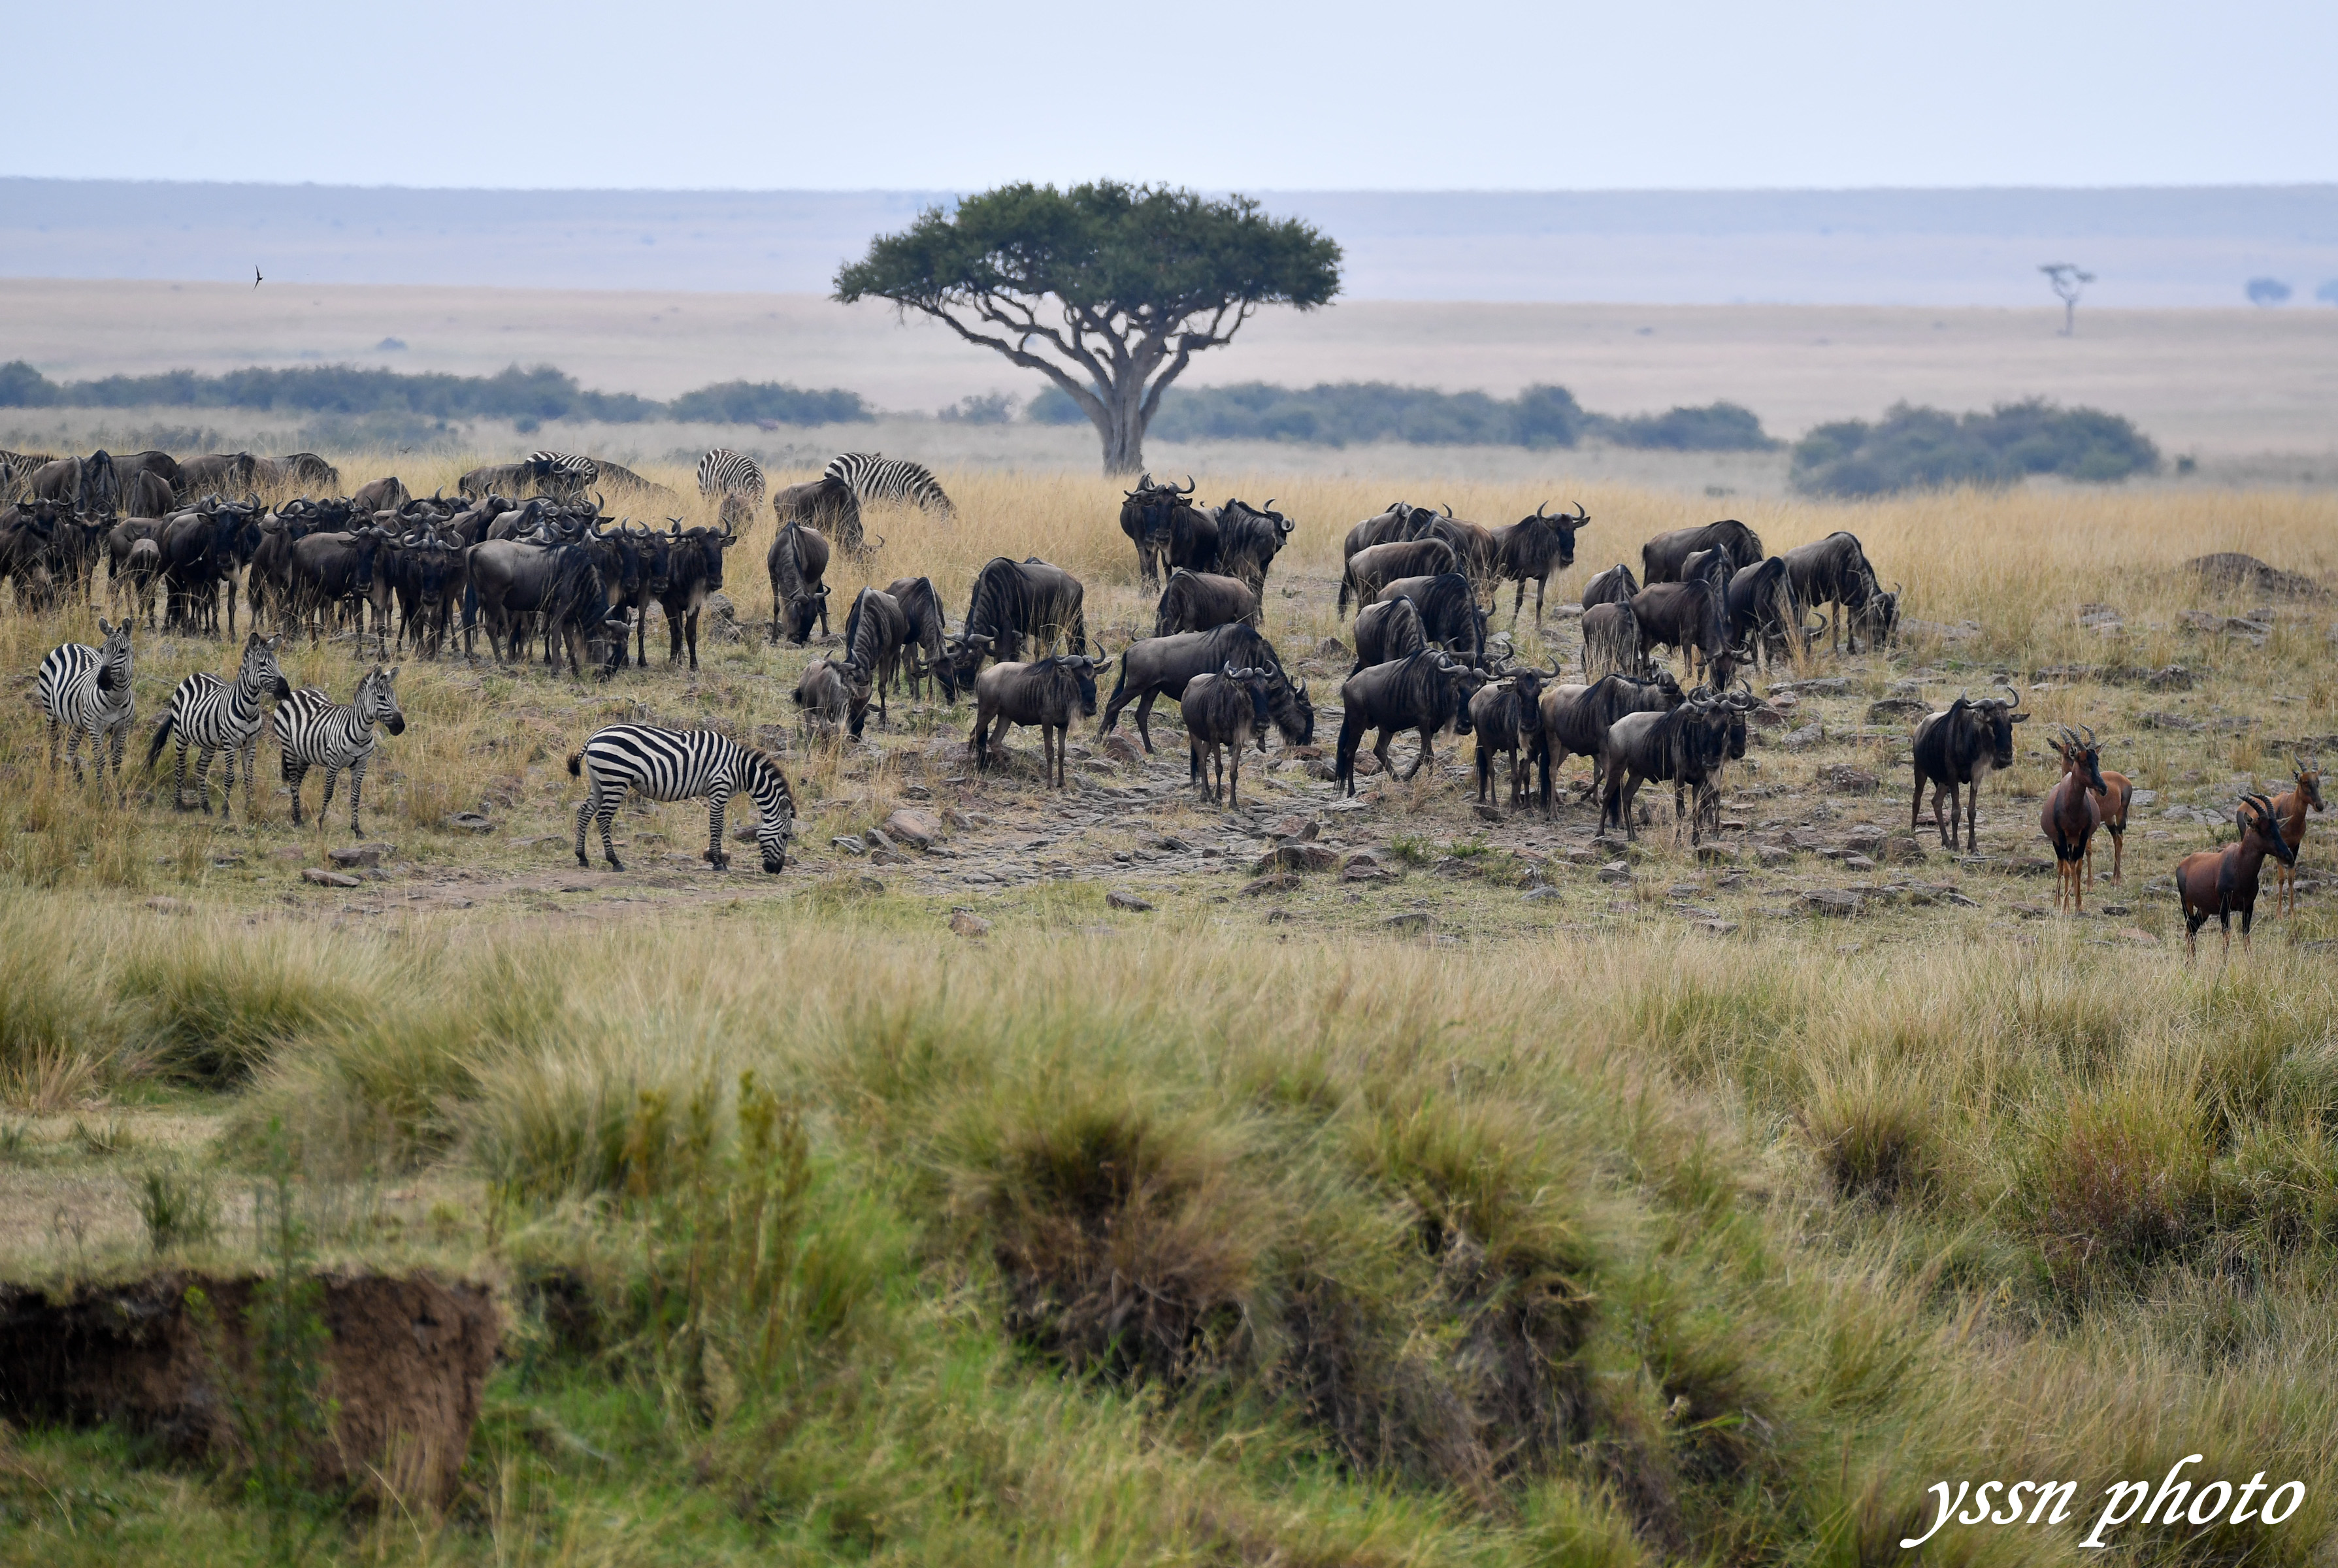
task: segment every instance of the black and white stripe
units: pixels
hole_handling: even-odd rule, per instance
[[[23,498],[23,493],[33,474],[40,468],[58,460],[54,455],[35,453],[28,454],[0,450],[0,504],[11,504]]]
[[[122,786],[121,766],[126,738],[133,720],[132,624],[109,625],[102,617],[97,624],[105,641],[100,649],[79,643],[62,644],[46,654],[38,670],[34,699],[47,717],[51,770],[56,770],[60,729],[71,732],[67,746],[77,784],[85,781],[78,751],[83,736],[89,737],[93,761],[102,782],[106,764],[105,738],[111,737],[111,759],[117,786]]]
[[[697,477],[700,493],[705,497],[738,495],[748,498],[752,505],[760,507],[766,492],[766,476],[757,461],[745,454],[723,448],[713,448],[705,453],[698,465]]]
[[[572,494],[592,485],[599,477],[599,464],[590,456],[541,450],[530,453],[526,461],[540,480],[545,480]]]
[[[585,846],[587,822],[597,818],[604,858],[612,870],[624,869],[614,851],[612,826],[615,809],[631,790],[660,802],[705,798],[709,800],[710,846],[705,857],[716,868],[727,867],[729,858],[722,845],[725,805],[743,789],[761,811],[756,835],[766,872],[776,874],[784,868],[786,841],[792,834],[795,811],[791,792],[777,760],[768,754],[707,730],[677,730],[643,724],[617,724],[596,730],[567,762],[570,774],[586,779],[589,792],[576,812],[575,848],[580,866],[589,865]]]
[[[266,701],[282,701],[292,694],[277,662],[282,637],[264,639],[255,632],[249,635],[236,679],[230,683],[205,671],[190,675],[172,691],[168,710],[154,730],[146,761],[151,769],[174,732],[176,739],[173,805],[183,810],[189,747],[198,750],[195,779],[202,811],[210,813],[207,775],[215,755],[224,750],[227,760],[222,795],[222,815],[229,815],[239,760],[242,761],[248,822],[256,816],[253,796],[260,735],[264,726]]]
[[[929,470],[914,461],[884,458],[880,453],[846,453],[832,458],[822,473],[843,481],[864,505],[889,504],[914,505],[954,516],[955,507]]]
[[[327,770],[319,817],[329,808],[340,770],[350,772],[350,821],[353,834],[361,833],[359,816],[363,775],[378,744],[374,727],[382,726],[394,735],[402,733],[406,724],[393,688],[398,669],[376,666],[359,682],[351,704],[335,704],[320,688],[301,688],[279,703],[272,724],[282,753],[282,773],[292,797],[293,822],[301,824],[300,788],[310,768],[320,767]]]

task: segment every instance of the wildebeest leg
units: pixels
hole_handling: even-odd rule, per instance
[[[1475,774],[1477,782],[1476,799],[1478,803],[1487,803],[1491,791],[1492,755],[1486,747],[1479,745],[1474,748]]]
[[[1189,730],[1188,735],[1189,766],[1189,785],[1198,784],[1206,798],[1210,792],[1199,742]]]
[[[1965,849],[1968,854],[1977,853],[1977,812],[1980,781],[1977,777],[1965,789],[1967,825],[1965,838]]]
[[[1356,792],[1354,783],[1354,767],[1355,754],[1364,730],[1351,710],[1343,714],[1341,728],[1335,750],[1335,778],[1340,780],[1346,796],[1352,797]]]
[[[1433,760],[1432,740],[1434,731],[1425,727],[1419,731],[1421,746],[1420,752],[1411,768],[1404,777],[1408,782],[1421,771],[1423,768]]]
[[[1149,716],[1158,692],[1148,690],[1138,701],[1135,714],[1135,720],[1145,750],[1148,755],[1155,750],[1149,736]]]
[[[686,614],[686,632],[689,652],[689,666],[694,672],[699,669],[698,650],[698,634],[700,621],[700,610],[693,607]]]
[[[1238,807],[1239,783],[1242,747],[1238,744],[1233,744],[1226,748],[1230,757],[1230,771],[1228,777],[1228,792],[1227,802],[1230,807]]]
[[[715,869],[727,869],[729,858],[722,848],[722,826],[726,805],[731,792],[729,783],[718,782],[709,795],[709,818],[710,847],[705,857]]]

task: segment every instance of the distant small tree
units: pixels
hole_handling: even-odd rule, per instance
[[[1199,350],[1224,345],[1262,304],[1288,304],[1303,310],[1328,302],[1340,289],[1338,244],[1301,220],[1270,219],[1246,196],[1213,201],[1189,191],[1100,181],[1067,191],[1020,182],[967,198],[954,214],[929,209],[905,232],[875,239],[866,257],[839,270],[834,298],[847,304],[875,296],[939,319],[963,338],[1046,376],[1097,428],[1108,475],[1138,471],[1144,436],[1166,389]]]
[[[2245,286],[2246,296],[2252,303],[2260,307],[2280,306],[2291,298],[2293,291],[2288,284],[2279,279],[2268,277],[2260,277],[2250,279]]]
[[[2060,334],[2068,338],[2075,335],[2075,308],[2085,287],[2096,280],[2096,275],[2080,270],[2076,264],[2066,262],[2041,264],[2039,270],[2047,275],[2054,292],[2063,300],[2066,309],[2065,326]]]

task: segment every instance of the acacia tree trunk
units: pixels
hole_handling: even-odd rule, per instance
[[[1089,416],[1102,441],[1104,472],[1107,477],[1120,477],[1138,473],[1143,466],[1143,442],[1147,422],[1144,408],[1145,388],[1141,377],[1131,377],[1106,389]]]

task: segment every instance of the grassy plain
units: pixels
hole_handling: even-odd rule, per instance
[[[2333,1535],[2338,1066],[2326,840],[2314,826],[2300,914],[2260,920],[2254,950],[2186,961],[2165,873],[2302,741],[2338,750],[2327,603],[2275,601],[2262,643],[2220,619],[2260,608],[2183,567],[2215,549],[2338,580],[2338,504],[2297,494],[2028,491],[1746,511],[1772,550],[1851,527],[1925,623],[1894,650],[1770,673],[1793,691],[1735,776],[1718,860],[1670,843],[1664,801],[1629,854],[1591,843],[1592,808],[1567,798],[1555,821],[1470,808],[1459,745],[1410,785],[1372,779],[1351,810],[1282,746],[1251,762],[1239,813],[1191,799],[1174,721],[1156,715],[1160,755],[1133,766],[1083,734],[1072,792],[1041,792],[1028,740],[987,780],[963,761],[965,710],[904,703],[857,749],[808,745],[784,697],[807,653],[764,642],[763,522],[730,557],[742,635],[595,686],[523,667],[403,662],[408,733],[384,742],[367,828],[397,848],[350,891],[298,879],[349,836],[345,814],[298,831],[270,789],[255,823],[178,815],[142,774],[124,810],[49,776],[32,710],[0,708],[0,1228],[8,1274],[57,1287],[150,1269],[249,1263],[251,1152],[282,1126],[328,1261],[466,1271],[497,1282],[512,1323],[459,1497],[443,1517],[389,1507],[333,1524],[331,1553],[378,1562],[1871,1563],[1930,1525],[1933,1482],[2073,1481],[2075,1524],[1948,1527],[1926,1549],[1946,1562],[2032,1562],[2070,1552],[2109,1486],[2203,1453],[2199,1476],[2304,1481],[2306,1505],[2281,1526],[2113,1530],[2117,1561],[2324,1562]],[[165,1461],[120,1432],[29,1429],[0,1447],[0,1557],[34,1563],[258,1560],[260,1539],[236,1476]],[[630,873],[575,869],[564,757],[597,722],[640,715],[726,724],[781,748],[805,808],[788,873],[706,869],[697,808],[625,814]],[[1084,578],[1091,632],[1115,650],[1149,619],[1102,480],[945,471],[960,519],[889,514],[869,579],[930,574],[955,612],[981,560],[1037,554]],[[1930,703],[2006,678],[2038,715],[1985,804],[1979,858],[1905,840],[1904,724],[1867,710],[1909,691]],[[1383,480],[1203,475],[1203,495],[1275,495],[1302,528],[1270,578],[1266,631],[1313,679],[1321,749],[1336,734],[1339,539],[1397,493]],[[2086,918],[2054,918],[2035,863],[2039,730],[2087,721],[2143,789],[2122,885],[2098,881]],[[1247,863],[1286,815],[1397,874],[1253,897]],[[1660,529],[1707,518],[1673,495],[1595,485],[1578,560],[1554,601]],[[137,1197],[158,1170],[212,1195],[220,1225],[155,1250]],[[842,847],[901,803],[957,815],[937,854],[877,860]],[[22,673],[95,613],[0,612],[0,668]],[[226,649],[140,632],[140,714]],[[1406,494],[1504,522],[1560,487],[1559,477]],[[348,642],[298,651],[290,673],[345,693],[359,664]],[[1519,649],[1574,660],[1573,622],[1528,614]],[[1842,846],[1867,828],[1887,848],[1855,867]],[[1854,916],[1815,915],[1812,892],[1852,893]]]

